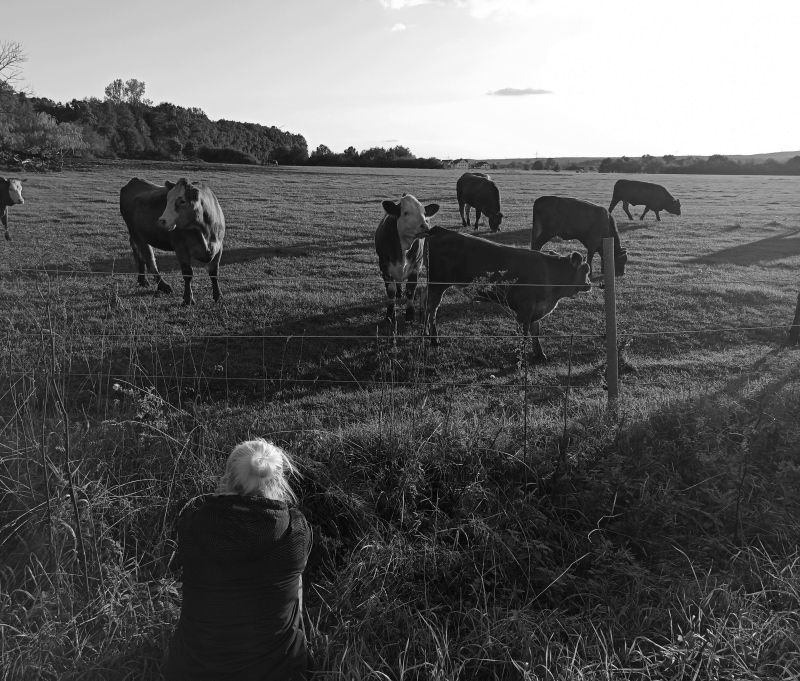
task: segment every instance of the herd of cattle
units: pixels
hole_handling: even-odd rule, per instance
[[[487,285],[484,295],[501,301],[514,312],[525,336],[533,335],[534,356],[545,358],[539,339],[539,321],[553,311],[561,299],[590,289],[591,262],[597,252],[602,257],[602,240],[610,236],[614,241],[614,269],[616,276],[623,275],[627,258],[611,213],[621,200],[626,214],[632,220],[628,205],[644,205],[643,217],[652,210],[660,221],[659,211],[680,215],[680,203],[661,185],[633,180],[617,180],[609,209],[569,197],[543,196],[534,201],[531,250],[499,244],[489,240],[430,225],[430,218],[438,212],[439,204],[422,205],[414,196],[404,194],[399,201],[383,201],[384,215],[375,232],[375,246],[387,296],[386,319],[394,325],[396,319],[395,306],[405,298],[405,321],[414,322],[414,300],[419,272],[425,260],[429,285],[422,291],[423,327],[433,346],[439,342],[435,318],[444,292],[451,286],[466,286],[479,281]],[[147,286],[146,269],[155,278],[159,292],[173,292],[158,272],[153,248],[175,252],[184,280],[183,305],[193,304],[192,259],[205,264],[210,276],[214,301],[220,298],[218,275],[225,231],[225,218],[216,196],[207,185],[182,179],[159,186],[135,177],[120,190],[120,212],[127,226],[140,286]],[[492,233],[499,230],[503,217],[498,186],[487,174],[465,172],[457,181],[456,194],[463,227],[470,225],[470,208],[475,208],[475,231],[482,214],[486,216]],[[0,178],[0,208],[6,239],[10,239],[7,214],[9,206],[23,203],[21,180]],[[539,251],[542,246],[554,238],[580,241],[587,249],[586,259],[575,251],[567,255]]]

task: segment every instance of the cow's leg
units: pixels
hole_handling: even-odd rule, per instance
[[[465,206],[464,202],[459,200],[459,212],[461,219],[462,223],[462,227],[466,227],[468,223],[467,222],[465,218]]]
[[[475,230],[478,230],[479,221],[482,214],[480,208],[476,207],[475,208],[475,214],[476,212],[475,219]]]
[[[154,252],[151,246],[145,243],[139,243],[139,255],[144,261],[148,270],[154,278],[157,283],[157,290],[166,294],[172,294],[172,287],[164,281],[157,269]]]
[[[395,305],[395,301],[398,296],[400,286],[387,276],[384,276],[384,280],[386,292],[386,310],[385,317],[386,321],[394,324],[396,320]]]
[[[541,250],[541,248],[548,240],[547,235],[542,232],[538,227],[539,226],[534,225],[531,242],[531,250]]]
[[[10,242],[11,238],[8,226],[8,219],[7,206],[3,206],[2,211],[0,214],[0,222],[3,226],[5,239]]]
[[[630,211],[629,208],[629,204],[628,202],[623,200],[623,209],[626,214],[630,220],[633,220],[633,216]]]
[[[405,288],[406,298],[406,302],[405,321],[408,323],[413,323],[415,318],[413,298],[417,285],[418,276],[416,271],[411,271],[408,276]]]
[[[222,250],[220,249],[208,265],[208,271],[211,279],[212,293],[214,301],[218,301],[221,297],[221,293],[218,282],[218,273]]]
[[[138,272],[137,280],[139,287],[147,287],[149,284],[145,276],[145,262],[140,253],[139,248],[135,241],[131,236],[130,243],[135,264]]]
[[[655,213],[656,219],[657,221],[661,221],[660,218],[659,211],[654,210],[653,212]]]
[[[532,321],[529,319],[521,324],[523,332],[523,335],[526,339],[530,337],[532,344],[532,356],[534,360],[545,362],[549,360],[544,351],[540,341],[541,330],[539,321]]]
[[[193,271],[191,265],[191,252],[189,248],[186,244],[176,244],[176,257],[179,263],[184,281],[184,285],[183,306],[187,306],[195,304],[195,300],[193,294],[192,285]]]
[[[443,294],[447,286],[428,283],[424,307],[424,316],[423,333],[428,335],[432,347],[438,346],[438,333],[436,325],[436,317]]]
[[[639,220],[643,220],[646,214],[649,210],[649,206],[645,206],[644,210],[641,215]]]
[[[465,204],[465,225],[461,225],[464,226],[470,226],[470,211],[471,207],[469,204]]]
[[[612,202],[611,202],[608,210],[609,214],[611,213],[618,203],[619,203],[620,199],[612,199]]]

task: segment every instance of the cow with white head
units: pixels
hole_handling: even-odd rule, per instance
[[[395,305],[403,295],[403,284],[405,283],[406,310],[405,319],[409,323],[414,321],[414,310],[413,299],[423,255],[424,239],[430,228],[429,219],[439,211],[439,204],[433,203],[424,206],[411,194],[404,194],[398,202],[388,200],[381,202],[385,213],[375,233],[375,245],[382,277],[384,281],[387,295],[386,318],[392,324],[396,322]]]
[[[194,298],[191,283],[193,274],[191,264],[193,259],[206,264],[211,279],[214,301],[222,297],[217,280],[225,230],[225,219],[217,198],[209,187],[199,182],[190,182],[184,178],[175,183],[167,181],[162,187],[134,177],[120,192],[120,211],[128,227],[132,249],[138,268],[140,286],[146,286],[145,266],[155,275],[159,290],[171,294],[171,287],[164,282],[157,270],[152,248],[175,251],[184,279],[184,305],[194,304]]]
[[[5,239],[10,241],[11,238],[8,226],[8,207],[19,204],[24,204],[24,199],[22,195],[22,180],[10,178],[8,179],[0,177],[0,222],[3,226]]]

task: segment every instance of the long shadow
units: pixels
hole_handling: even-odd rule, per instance
[[[630,232],[636,231],[647,228],[651,225],[643,221],[637,222],[617,223],[617,229],[620,234]]]
[[[686,262],[694,264],[722,264],[749,265],[754,263],[781,259],[792,256],[800,255],[800,238],[789,238],[799,234],[800,230],[795,230],[786,233],[744,244],[720,250],[710,254],[693,258]]]
[[[224,250],[221,263],[221,278],[224,278],[224,268],[226,264],[235,264],[267,259],[286,257],[308,256],[314,254],[340,253],[344,248],[361,250],[375,247],[373,242],[360,239],[352,240],[337,240],[326,243],[309,242],[284,246],[232,248]],[[130,251],[120,251],[114,256],[90,259],[88,271],[96,273],[137,273]],[[71,276],[76,270],[76,262],[66,262],[58,263],[51,262],[42,264],[39,269],[45,270],[52,276]],[[156,260],[159,270],[163,273],[180,271],[180,267],[173,253],[161,251],[156,251]]]

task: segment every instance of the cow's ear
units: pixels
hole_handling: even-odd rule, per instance
[[[173,189],[175,187],[175,183],[168,180],[166,182],[165,180],[164,186],[169,190]]]
[[[396,218],[400,216],[400,204],[389,200],[382,201],[383,208],[388,215],[396,217]]]
[[[576,251],[574,251],[569,255],[571,265],[576,269],[582,265],[584,261],[584,259],[582,255]]]
[[[438,212],[440,208],[439,204],[432,203],[427,205],[426,205],[424,209],[424,213],[426,217],[431,217]]]

